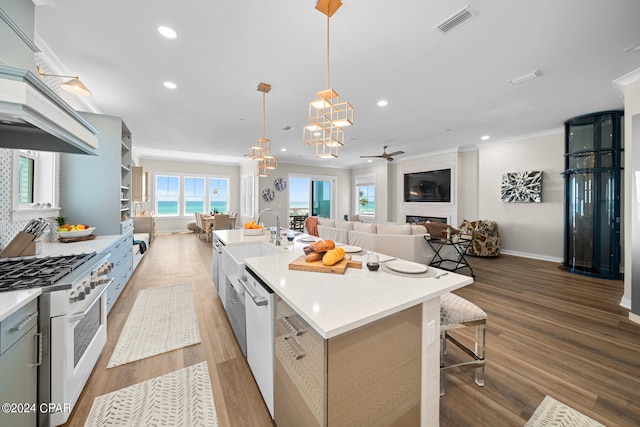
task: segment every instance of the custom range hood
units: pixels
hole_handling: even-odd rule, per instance
[[[96,155],[98,146],[97,130],[77,113],[61,98],[30,71],[0,64],[0,148],[22,149]]]

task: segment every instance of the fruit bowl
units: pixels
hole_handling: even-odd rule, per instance
[[[244,233],[244,235],[249,236],[258,236],[264,234],[264,228],[261,228],[257,229],[243,229]]]
[[[59,237],[62,238],[71,238],[84,237],[88,236],[94,232],[95,228],[96,227],[90,227],[90,228],[82,230],[63,231],[59,231],[57,232]]]

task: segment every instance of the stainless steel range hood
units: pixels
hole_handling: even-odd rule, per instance
[[[96,155],[98,146],[97,130],[77,113],[61,98],[30,71],[8,66],[0,65],[0,148],[22,149]]]

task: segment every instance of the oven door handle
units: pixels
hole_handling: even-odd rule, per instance
[[[114,281],[112,277],[107,284],[105,284],[99,292],[97,296],[94,300],[83,312],[74,314],[69,317],[69,323],[73,323],[81,320],[85,318],[89,312],[97,302],[101,300],[103,295],[106,291],[109,285]]]

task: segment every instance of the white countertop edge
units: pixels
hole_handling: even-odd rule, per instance
[[[471,277],[453,273],[448,274],[438,279],[430,278],[421,280],[437,281],[437,287],[427,290],[420,295],[406,299],[396,305],[390,306],[357,319],[352,319],[339,322],[336,326],[328,328],[320,324],[321,316],[309,312],[298,301],[287,294],[287,290],[272,282],[261,270],[260,263],[267,262],[271,265],[280,264],[287,264],[301,253],[297,251],[293,251],[288,254],[283,254],[252,258],[247,258],[245,262],[269,287],[289,305],[325,339],[329,339],[386,317],[429,300],[440,297],[443,293],[454,291],[474,282]],[[345,276],[326,273],[305,272],[311,281],[314,275],[326,275],[333,276],[339,280]],[[311,294],[319,290],[312,289],[312,285],[308,285]],[[300,272],[290,270],[288,274],[295,274]]]
[[[31,288],[27,289],[5,292],[0,293],[0,322],[3,321],[18,310],[40,296],[42,292],[41,288]]]

